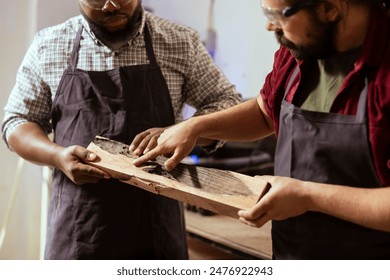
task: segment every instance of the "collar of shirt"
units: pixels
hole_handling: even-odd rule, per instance
[[[137,46],[144,46],[145,44],[142,35],[145,27],[146,17],[146,12],[142,7],[142,19],[139,28],[127,42],[127,45],[132,46],[130,45]],[[97,45],[109,47],[97,38],[91,29],[86,19],[82,15],[81,19],[81,23],[88,34],[95,43]]]
[[[373,8],[369,27],[367,31],[367,34],[362,47],[362,54],[356,62],[356,70],[359,70],[363,68],[365,64],[372,66],[377,66],[381,64],[386,51],[387,51],[386,46],[387,48],[386,42],[388,39],[385,34],[389,34],[389,17],[385,15],[385,11],[379,8]],[[375,51],[373,52],[373,48]]]

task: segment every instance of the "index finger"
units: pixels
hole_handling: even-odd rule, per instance
[[[150,160],[154,159],[158,156],[164,154],[164,153],[163,149],[157,146],[157,147],[149,151],[149,152],[134,160],[133,163],[136,166],[138,166]]]

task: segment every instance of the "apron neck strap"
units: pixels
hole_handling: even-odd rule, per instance
[[[155,56],[153,48],[152,40],[149,29],[147,24],[145,22],[145,43],[147,55],[150,61],[150,63],[153,67],[157,67],[158,65]]]
[[[284,100],[290,91],[292,87],[293,83],[299,74],[300,68],[299,70],[299,65],[297,65],[294,70],[288,81],[287,87],[286,87],[284,96]]]
[[[69,67],[72,69],[73,73],[76,69],[78,61],[78,54],[80,47],[81,37],[83,29],[83,25],[81,23],[79,29],[80,30],[78,30],[75,43],[73,48],[69,64]]]
[[[359,98],[356,116],[359,120],[363,120],[366,116],[367,107],[368,89],[368,79],[366,76],[364,79],[364,86],[363,90],[362,90]]]

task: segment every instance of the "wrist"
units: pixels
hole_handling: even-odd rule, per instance
[[[49,158],[51,159],[48,165],[49,165],[55,168],[62,170],[61,163],[63,162],[61,155],[65,148],[61,146],[55,144],[53,145],[52,145],[50,149]]]
[[[304,204],[307,211],[318,211],[318,210],[315,203],[315,199],[316,187],[313,182],[304,181],[302,186],[303,192]]]
[[[198,117],[193,117],[187,120],[185,125],[190,132],[190,134],[196,137],[197,138],[202,137],[204,133],[204,126],[202,125],[202,121],[200,116],[196,116]]]

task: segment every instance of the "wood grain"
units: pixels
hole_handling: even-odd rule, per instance
[[[253,177],[230,171],[207,168],[184,164],[180,164],[172,171],[166,171],[163,166],[166,158],[160,157],[153,161],[148,162],[141,167],[137,167],[132,164],[133,159],[137,157],[129,151],[129,146],[109,139],[97,136],[91,144],[86,148],[99,156],[101,160],[89,164],[106,171],[113,177],[131,185],[135,186],[156,194],[168,197],[224,215],[236,218],[238,210],[250,208],[256,204],[262,194],[267,191],[267,182],[260,177]]]

